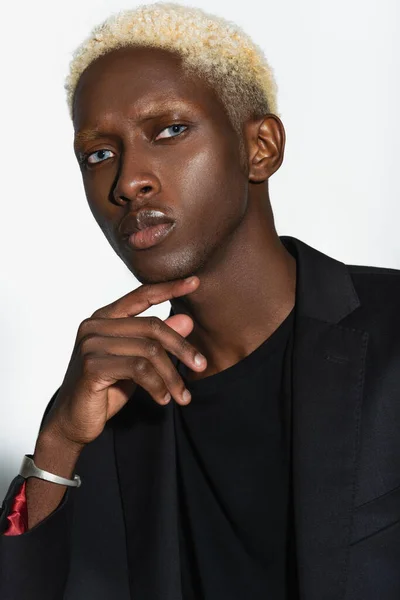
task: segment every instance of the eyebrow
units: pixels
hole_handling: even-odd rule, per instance
[[[147,110],[139,114],[138,118],[130,119],[137,124],[142,124],[147,121],[175,111],[176,110],[188,108],[198,110],[198,106],[188,101],[177,101],[173,102],[166,100],[167,101],[151,105]],[[98,128],[96,127],[92,129],[84,129],[76,132],[74,138],[74,143],[76,146],[85,142],[92,141],[100,137],[105,134]]]

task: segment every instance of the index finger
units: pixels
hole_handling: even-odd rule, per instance
[[[113,302],[97,310],[92,314],[92,318],[123,318],[131,316],[135,316],[145,311],[151,306],[164,302],[172,298],[181,296],[190,293],[196,289],[200,280],[196,275],[188,278],[177,280],[170,282],[164,282],[152,284],[144,284]]]

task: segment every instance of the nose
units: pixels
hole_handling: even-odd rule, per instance
[[[126,203],[140,204],[149,199],[159,192],[159,181],[157,177],[147,169],[138,169],[137,160],[135,165],[132,160],[129,162],[125,160],[120,169],[113,191],[113,197],[116,203],[122,205]]]

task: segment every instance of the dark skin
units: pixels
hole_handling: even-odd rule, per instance
[[[94,217],[111,245],[140,283],[155,283],[175,280],[194,275],[199,276],[200,284],[194,292],[171,300],[174,311],[190,317],[182,320],[182,335],[207,357],[207,369],[196,373],[182,364],[183,372],[190,381],[220,372],[246,357],[273,333],[291,311],[295,303],[296,262],[283,245],[275,229],[268,188],[268,179],[282,164],[286,133],[279,117],[269,114],[257,119],[249,119],[242,125],[246,154],[244,165],[239,152],[239,141],[222,104],[212,89],[197,77],[183,77],[179,56],[161,49],[136,47],[115,50],[95,60],[81,76],[74,97],[75,152],[79,160],[83,154],[95,164],[80,164],[86,196]],[[176,221],[175,229],[162,243],[144,251],[135,250],[122,239],[119,227],[126,215],[143,207],[161,210]],[[159,115],[144,121],[139,121],[151,107]],[[81,134],[98,129],[95,140]]]
[[[272,334],[293,308],[295,298],[296,264],[276,234],[268,193],[268,179],[282,163],[285,138],[282,122],[271,114],[243,123],[245,157],[240,151],[240,141],[214,91],[197,77],[184,77],[179,56],[159,49],[131,48],[111,52],[92,63],[80,78],[74,98],[75,151],[79,160],[85,155],[86,166],[81,163],[85,191],[92,213],[114,250],[143,285],[99,310],[80,324],[66,374],[36,442],[33,462],[40,468],[71,479],[82,449],[101,434],[107,422],[126,404],[139,383],[161,406],[173,399],[182,406],[191,401],[181,376],[194,381],[217,373],[242,360]],[[159,245],[141,250],[134,249],[123,236],[121,225],[128,215],[143,208],[160,209],[175,221],[175,228]],[[30,477],[26,489],[30,529],[52,513],[61,501],[67,487]],[[169,300],[176,314],[164,322],[156,318],[137,318],[147,307]],[[180,376],[165,352],[170,351],[182,362]],[[196,349],[206,356],[204,363],[195,365]],[[150,110],[158,114],[145,120],[143,112]],[[192,284],[182,280],[195,274]]]

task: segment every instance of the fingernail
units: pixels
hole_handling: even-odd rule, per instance
[[[171,399],[171,394],[168,392],[163,399],[163,401],[165,404],[169,402]]]
[[[193,276],[189,277],[184,279],[184,280],[186,283],[190,283],[195,280],[195,277]]]
[[[189,402],[191,398],[191,394],[190,394],[189,390],[185,389],[184,393],[183,391],[182,399],[184,403],[185,403]]]
[[[206,358],[201,354],[199,353],[197,353],[194,358],[194,363],[199,367],[203,366],[206,362]]]

